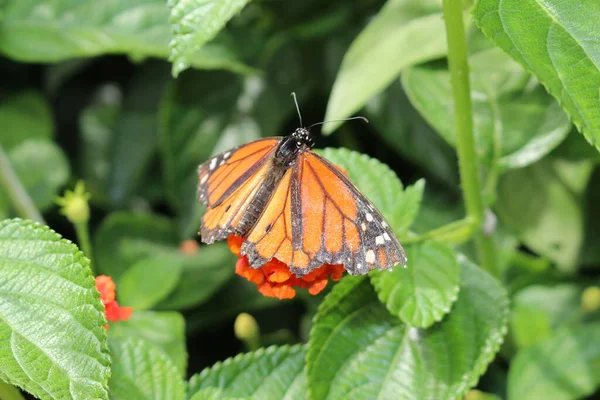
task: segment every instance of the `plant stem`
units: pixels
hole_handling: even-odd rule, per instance
[[[78,242],[82,251],[90,261],[90,268],[95,276],[95,265],[92,252],[92,248],[90,239],[88,223],[86,222],[73,223],[74,225],[78,239]]]
[[[459,169],[467,217],[472,219],[476,227],[475,240],[481,266],[492,274],[497,275],[493,241],[491,237],[484,235],[481,229],[484,217],[484,207],[482,199],[482,191],[478,168],[473,127],[473,121],[466,39],[463,20],[463,6],[461,0],[443,0],[443,6],[448,46],[448,58],[454,103],[455,128],[457,139],[457,148],[459,163]]]
[[[6,191],[10,199],[12,204],[18,213],[24,218],[38,222],[45,225],[46,223],[41,214],[34,204],[30,197],[24,188],[9,162],[8,158],[1,145],[0,146],[0,184]]]

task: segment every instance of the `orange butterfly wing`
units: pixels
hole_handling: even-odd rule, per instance
[[[231,233],[237,233],[248,207],[255,197],[261,185],[270,172],[271,168],[271,157],[282,138],[274,137],[255,141],[235,148],[211,158],[199,166],[198,171],[199,184],[198,189],[198,199],[208,207],[202,221],[201,233],[203,242],[210,243],[227,238]]]
[[[285,173],[272,195],[257,223],[248,234],[241,250],[248,258],[251,266],[258,267],[274,257],[287,264],[296,275],[303,275],[324,264],[342,264],[352,274],[364,274],[374,268],[388,269],[400,263],[405,264],[406,258],[404,251],[392,230],[379,212],[335,166],[317,154],[307,151],[299,156],[296,165]]]

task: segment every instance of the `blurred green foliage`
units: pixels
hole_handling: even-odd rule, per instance
[[[597,1],[523,0],[308,0],[301,2],[269,0],[6,0],[0,4],[0,162],[0,326],[0,399],[23,399],[14,385],[41,399],[341,399],[594,399],[600,387],[600,199],[600,105],[597,100],[600,88],[600,5]],[[350,178],[384,214],[407,249],[409,268],[345,278],[316,297],[301,291],[292,302],[261,297],[254,286],[235,274],[235,258],[224,243],[185,248],[196,239],[204,208],[196,200],[196,167],[213,155],[257,138],[289,134],[299,124],[290,92],[296,92],[307,124],[361,113],[370,123],[327,124],[315,135],[320,154],[346,169]],[[463,132],[457,131],[457,110],[448,62],[447,20],[442,4],[463,14],[470,71],[474,149],[485,217],[482,227],[473,225],[462,192],[473,182],[461,181],[457,151]],[[85,243],[56,207],[56,197],[82,179],[91,195],[91,246]],[[98,292],[93,289],[93,274],[113,277],[120,305],[135,307],[130,321],[111,322],[107,332]],[[250,313],[259,325],[261,349],[251,352],[234,336],[233,324],[239,313]],[[472,240],[478,235],[487,237],[493,269]],[[31,209],[40,211],[50,229],[15,217],[34,218]],[[25,189],[32,204],[20,203],[18,188]]]

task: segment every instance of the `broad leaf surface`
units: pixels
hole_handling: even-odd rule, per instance
[[[272,347],[245,354],[241,354],[204,370],[190,379],[188,390],[188,400],[199,400],[198,392],[212,388],[219,390],[220,398],[284,399],[301,399],[306,398],[306,382],[304,372],[304,359],[305,353],[303,345]]]
[[[29,139],[15,146],[8,154],[8,159],[15,173],[30,196],[34,204],[40,209],[44,210],[52,206],[59,189],[67,183],[71,173],[69,164],[66,157],[61,148],[54,143],[46,139]],[[0,187],[0,197],[6,197],[4,190]]]
[[[439,321],[449,312],[452,305],[457,298],[459,290],[461,268],[452,249],[446,244],[428,241],[422,244],[406,246],[407,260],[406,268],[396,267],[391,271],[371,274],[371,279],[380,299],[387,307],[390,313],[399,317],[403,322],[414,327],[426,328]]]
[[[48,228],[29,221],[16,219],[0,222],[0,312],[0,380],[16,385],[42,399],[68,398],[79,399],[108,399],[108,380],[110,373],[110,359],[107,351],[104,310],[89,265],[89,260],[73,245]]]
[[[130,306],[137,310],[143,310],[151,308],[167,297],[173,291],[180,279],[183,267],[183,255],[171,252],[160,252],[149,257],[141,259],[129,267],[120,277],[118,283],[118,300],[124,306]]]
[[[441,57],[446,54],[447,49],[444,24],[439,2],[431,0],[416,2],[408,0],[393,0],[387,2],[382,9],[354,41],[345,55],[333,87],[327,108],[325,120],[331,120],[345,118],[358,110],[374,95],[382,91],[393,82],[402,70],[413,65]],[[332,123],[323,127],[323,133],[331,133],[340,123]]]
[[[164,312],[142,311],[134,310],[130,319],[126,321],[110,322],[109,336],[112,338],[124,339],[131,338],[140,338],[147,342],[157,346],[168,355],[176,366],[181,376],[185,376],[187,361],[187,355],[185,339],[185,322],[181,314],[174,312]]]
[[[170,43],[171,54],[170,59],[173,63],[173,75],[177,75],[192,64],[198,51],[222,29],[227,22],[251,0],[169,0],[167,3],[171,11],[170,19],[173,38]]]
[[[513,400],[528,398],[555,400],[566,400],[578,398],[583,398],[592,393],[600,386],[600,347],[597,342],[600,335],[600,323],[586,325],[572,326],[563,330],[543,341],[518,353],[510,367],[508,383],[508,399]]]
[[[49,104],[40,93],[32,91],[25,91],[9,97],[0,103],[0,126],[6,127],[0,131],[0,143],[5,151],[9,151],[14,147],[26,140],[31,139],[51,139],[54,132],[51,109]]]
[[[425,184],[424,180],[419,180],[412,186],[405,188],[394,172],[387,166],[379,161],[362,154],[344,149],[333,149],[329,148],[319,152],[326,158],[333,163],[345,169],[350,179],[361,191],[381,212],[395,232],[400,235],[406,232],[415,218],[418,212]]]
[[[154,399],[185,400],[185,386],[182,378],[173,361],[160,349],[154,345],[141,339],[133,338],[124,338],[114,339],[110,338],[109,346],[113,362],[111,379],[109,383],[111,400]]]
[[[186,309],[194,307],[205,302],[223,287],[226,283],[234,274],[236,259],[225,243],[216,243],[209,246],[202,246],[195,255],[187,256],[183,259],[181,275],[179,282],[173,291],[163,300],[157,306],[157,308],[164,309]]]
[[[95,252],[96,267],[99,272],[112,276],[117,282],[125,271],[138,261],[164,248],[174,247],[178,245],[176,229],[171,220],[157,215],[147,214],[137,214],[122,212],[112,213],[112,214],[104,220],[95,235]]]
[[[568,117],[554,100],[540,85],[534,88],[526,87],[529,75],[517,64],[496,48],[480,52],[472,56],[471,75],[471,84],[477,153],[487,166],[497,161],[502,167],[519,168],[531,164],[549,153],[566,137],[571,127]],[[450,74],[447,69],[429,66],[419,66],[407,70],[402,77],[403,85],[412,103],[450,145],[456,146],[452,90],[450,83]]]
[[[558,101],[590,143],[600,149],[600,110],[598,103],[600,80],[600,39],[597,34],[597,22],[600,18],[600,3],[596,1],[526,0],[480,0],[473,11],[476,22],[486,35],[518,62],[535,75],[538,79]]]
[[[90,57],[106,54],[127,54],[132,58],[138,60],[148,57],[155,57],[165,59],[169,56],[170,24],[165,2],[161,0],[132,0],[128,1],[112,0],[99,1],[89,0],[8,0],[3,9],[3,18],[0,39],[0,51],[12,58],[26,62],[55,62],[80,57]],[[233,51],[226,46],[216,43],[210,43],[188,57],[191,65],[198,68],[226,68],[238,71],[244,71],[248,69],[238,62]]]
[[[309,389],[312,399],[325,399],[420,398],[461,398],[477,381],[495,355],[505,335],[508,316],[508,303],[506,292],[498,282],[489,275],[463,258],[460,294],[450,313],[439,323],[425,330],[405,325],[390,313],[380,301],[367,279],[363,277],[346,277],[332,291],[320,306],[311,335],[307,360]]]

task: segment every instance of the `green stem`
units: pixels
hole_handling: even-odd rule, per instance
[[[30,197],[24,188],[9,162],[8,158],[1,145],[0,146],[0,184],[5,190],[18,214],[25,218],[38,222],[45,225],[46,223],[41,214],[34,204]]]
[[[88,225],[87,221],[85,222],[74,223],[74,225],[78,239],[79,244],[81,249],[90,261],[90,266],[93,274],[95,275],[95,266],[93,258],[92,248],[90,238]]]
[[[459,161],[459,169],[467,216],[473,221],[476,227],[475,240],[481,266],[489,272],[495,275],[497,274],[493,241],[491,237],[485,236],[481,229],[484,218],[484,207],[482,199],[482,191],[477,160],[473,126],[472,108],[466,40],[463,19],[463,6],[461,0],[443,0],[443,6],[448,46],[448,59],[453,91],[455,122],[455,128],[457,139],[457,149]]]

